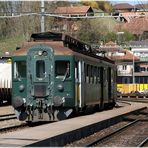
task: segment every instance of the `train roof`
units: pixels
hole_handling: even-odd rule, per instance
[[[72,50],[69,50],[69,48],[63,46],[63,42],[61,41],[57,41],[47,42],[41,41],[43,42],[25,42],[21,48],[17,50],[13,53],[13,56],[22,56],[27,55],[28,50],[32,47],[34,46],[41,45],[45,45],[50,47],[54,50],[54,54],[57,55],[70,55],[72,54]]]
[[[56,40],[55,35],[56,34],[51,34],[53,35],[51,36],[47,34],[44,37],[43,34],[34,34],[30,37],[34,37],[33,40],[34,41],[24,43],[24,44],[21,49],[16,50],[13,54],[13,56],[23,56],[27,55],[28,50],[33,46],[41,45],[46,45],[50,47],[54,50],[54,54],[57,55],[69,55],[86,56],[91,58],[95,58],[101,60],[111,63],[114,63],[114,61],[105,57],[97,56],[95,52],[89,44],[83,42],[76,39],[72,37],[67,35],[65,36],[64,37],[58,34],[58,40]],[[51,37],[54,36],[54,39]],[[49,37],[50,39],[47,38]],[[61,41],[60,39],[61,36]]]

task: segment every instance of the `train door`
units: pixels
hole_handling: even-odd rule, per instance
[[[104,68],[102,66],[100,69],[100,82],[101,86],[100,90],[101,88],[101,93],[100,104],[100,108],[104,107],[103,106],[104,90],[103,88],[104,84]]]
[[[27,85],[28,85],[27,89],[28,88],[27,94],[29,95],[26,97],[34,103],[38,102],[38,106],[47,104],[50,105],[52,104],[52,100],[54,93],[54,54],[52,49],[46,46],[42,46],[40,45],[34,47],[29,50],[27,58],[27,64],[28,80]]]
[[[82,106],[83,108],[85,103],[84,100],[85,96],[84,95],[84,86],[85,88],[84,83],[84,62],[82,61],[77,61],[75,64],[75,96],[78,107],[82,108]]]
[[[104,108],[104,103],[107,102],[108,98],[108,82],[107,73],[107,69],[103,67],[101,67],[100,70],[100,78],[101,88],[101,92],[100,107],[101,109]]]

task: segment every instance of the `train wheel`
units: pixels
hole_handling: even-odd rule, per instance
[[[54,113],[54,120],[56,121],[60,120],[64,120],[68,118],[70,115],[71,113],[72,115],[73,109],[61,109],[59,110],[55,110]]]

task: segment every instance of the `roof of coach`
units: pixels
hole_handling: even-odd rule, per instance
[[[53,49],[54,50],[54,54],[57,55],[72,55],[73,53],[73,51],[66,47],[65,48],[62,41],[53,41],[51,42],[28,42],[24,43],[24,44],[20,49],[16,50],[13,54],[13,56],[22,56],[27,55],[28,50],[34,46],[43,45],[45,45]]]
[[[20,56],[27,55],[28,50],[34,46],[41,45],[45,45],[52,48],[54,50],[54,54],[57,55],[74,55],[85,58],[94,58],[108,62],[113,63],[115,62],[107,58],[108,57],[103,57],[97,56],[94,49],[92,49],[91,45],[74,38],[68,35],[66,35],[62,36],[62,35],[58,33],[59,34],[55,33],[48,32],[46,33],[32,34],[31,37],[33,40],[34,41],[24,43],[23,47],[17,50],[13,53],[13,56]]]

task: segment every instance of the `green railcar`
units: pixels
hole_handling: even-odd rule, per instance
[[[106,58],[97,56],[91,51],[91,47],[87,44],[66,35],[64,40],[56,40],[55,38],[51,42],[49,39],[50,36],[46,36],[48,40],[41,38],[37,39],[32,42],[28,42],[21,48],[15,51],[12,58],[12,104],[16,112],[16,114],[19,120],[34,121],[42,121],[59,120],[64,119],[68,117],[73,113],[78,113],[87,110],[87,108],[93,108],[102,109],[105,107],[112,107],[115,105],[116,93],[116,68],[114,62]]]

